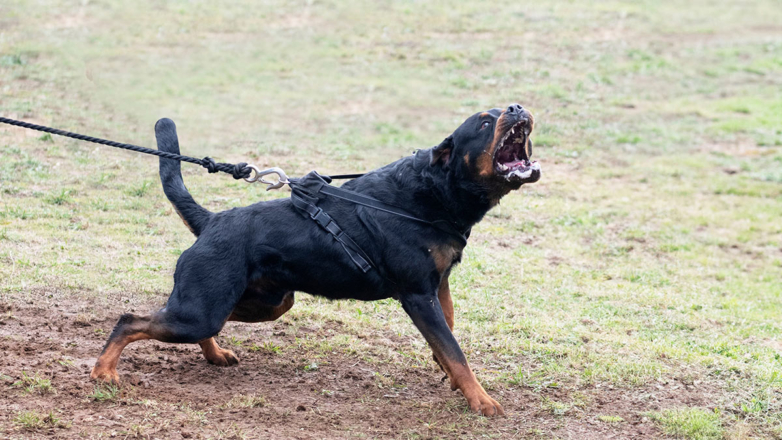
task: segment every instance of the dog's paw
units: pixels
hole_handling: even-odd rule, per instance
[[[504,415],[504,411],[501,405],[497,401],[490,397],[487,393],[482,392],[468,398],[468,403],[472,411],[483,415],[484,416],[499,416]]]
[[[120,384],[120,379],[118,373],[116,369],[102,368],[98,365],[97,365],[91,370],[90,377],[93,380],[116,384]]]
[[[224,367],[238,364],[239,360],[233,351],[219,348],[207,356],[206,357],[208,362],[215,365]]]

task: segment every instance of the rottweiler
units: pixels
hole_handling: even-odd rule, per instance
[[[397,206],[421,219],[450,224],[465,235],[343,200],[325,200],[324,209],[370,258],[374,269],[361,272],[332,236],[295,208],[289,197],[213,213],[196,203],[183,183],[179,161],[160,158],[160,175],[164,192],[188,228],[197,238],[193,246],[182,253],[176,265],[173,290],[165,306],[149,316],[122,314],[89,376],[93,379],[118,382],[117,364],[122,350],[129,343],[147,338],[170,343],[199,343],[208,362],[225,367],[239,362],[234,352],[219,347],[214,338],[228,321],[259,322],[276,320],[294,305],[294,291],[335,299],[350,298],[367,301],[396,298],[432,348],[435,359],[448,376],[452,390],[460,389],[472,410],[487,416],[504,414],[502,406],[481,387],[452,333],[455,320],[448,279],[451,269],[459,262],[470,230],[505,195],[527,183],[537,182],[542,174],[537,162],[531,161],[533,116],[518,103],[505,108],[497,108],[472,115],[436,147],[418,150],[411,155],[345,183],[342,188]],[[180,153],[174,122],[163,118],[155,124],[158,150]]]

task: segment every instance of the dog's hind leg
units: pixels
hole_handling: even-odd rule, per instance
[[[116,369],[120,355],[125,346],[132,342],[147,339],[155,339],[163,342],[180,343],[192,343],[211,340],[221,329],[229,312],[225,312],[221,319],[214,316],[197,316],[189,315],[178,310],[172,310],[170,305],[150,316],[139,316],[131,314],[125,314],[119,320],[108,340],[90,375],[91,378],[112,382],[119,382],[119,377]],[[220,353],[226,357],[214,343],[214,361]],[[205,351],[211,347],[202,343],[202,347]]]
[[[283,295],[282,300],[279,305],[269,305],[259,300],[257,295],[252,294],[248,295],[249,289],[248,290],[229,316],[228,321],[249,322],[262,322],[273,321],[277,319],[293,307],[294,301],[294,292],[287,292]],[[228,366],[236,364],[240,361],[232,350],[221,349],[213,337],[199,342],[204,356],[209,363],[221,366]]]
[[[204,356],[210,364],[212,364],[223,367],[238,364],[239,360],[233,351],[220,348],[213,336],[209,338],[199,342],[201,348]]]
[[[266,322],[276,320],[293,307],[294,303],[294,291],[283,292],[281,295],[269,295],[278,299],[272,302],[277,304],[269,304],[269,298],[261,294],[255,293],[252,295],[245,294],[234,309],[228,319],[229,321],[248,322]]]
[[[152,339],[172,343],[195,343],[209,340],[220,331],[245,288],[246,279],[242,273],[223,272],[216,276],[198,271],[198,265],[187,266],[179,264],[175,276],[175,286],[166,306],[150,316],[141,316],[126,314],[121,317],[111,334],[90,375],[92,379],[116,382],[120,380],[116,369],[120,355],[125,346],[132,342],[145,339]],[[211,349],[219,350],[215,343],[212,347],[208,344],[204,350]]]
[[[160,340],[162,335],[158,333],[161,329],[157,326],[153,329],[151,324],[155,316],[147,317],[141,317],[131,314],[124,314],[120,318],[115,327],[90,374],[91,379],[99,380],[110,382],[119,383],[119,376],[116,369],[120,355],[125,346],[134,341],[154,338]]]

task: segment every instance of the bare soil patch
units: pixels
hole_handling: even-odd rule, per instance
[[[292,324],[279,322],[256,325],[229,324],[222,333],[221,344],[236,351],[242,362],[236,367],[224,368],[208,365],[196,345],[172,345],[149,341],[133,344],[125,350],[118,370],[124,382],[116,398],[96,402],[89,372],[121,308],[105,305],[96,307],[85,300],[61,301],[54,303],[4,304],[0,329],[0,370],[2,374],[0,404],[0,434],[13,437],[135,436],[145,438],[282,438],[301,439],[358,437],[397,438],[401,437],[452,438],[486,435],[498,438],[532,437],[538,435],[585,439],[660,437],[661,433],[643,412],[676,406],[708,406],[715,394],[703,388],[676,382],[630,389],[591,386],[579,389],[533,389],[509,386],[489,391],[505,406],[507,417],[487,419],[469,414],[461,394],[449,390],[436,368],[421,368],[393,363],[368,363],[360,356],[334,352],[323,357],[316,368],[305,368],[313,354],[300,346],[285,329]],[[23,411],[54,412],[65,425],[29,430],[14,420]],[[51,379],[55,394],[30,393],[13,384],[25,373]],[[285,349],[280,353],[227,345],[231,335],[252,331],[255,345],[270,342]],[[325,339],[340,331],[338,323],[332,323],[317,331]],[[376,332],[367,336],[385,344],[398,338]],[[550,402],[566,403],[567,418],[552,408]],[[598,416],[619,416],[623,422],[607,423]],[[481,370],[479,359],[473,359],[477,371]]]

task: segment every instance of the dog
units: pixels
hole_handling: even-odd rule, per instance
[[[195,202],[183,183],[179,161],[160,158],[160,175],[165,195],[197,240],[178,259],[174,276],[174,287],[165,307],[148,316],[122,314],[90,374],[92,379],[119,383],[117,364],[123,348],[132,342],[149,338],[170,343],[198,343],[209,362],[223,367],[239,362],[234,352],[219,347],[214,338],[228,321],[261,322],[276,320],[293,306],[295,290],[334,299],[350,298],[367,301],[396,298],[432,348],[435,359],[450,379],[451,390],[460,389],[472,411],[488,416],[505,414],[501,405],[487,394],[476,378],[453,334],[454,314],[448,279],[453,267],[459,262],[470,230],[505,195],[527,183],[537,182],[542,174],[538,162],[531,161],[533,116],[518,103],[503,109],[496,108],[472,115],[437,146],[422,150],[343,184],[342,188],[397,206],[421,219],[446,222],[464,235],[346,201],[327,199],[323,207],[373,262],[373,269],[361,272],[332,236],[294,208],[291,199],[277,199],[213,214]],[[155,124],[158,150],[180,153],[174,121],[163,118]]]

